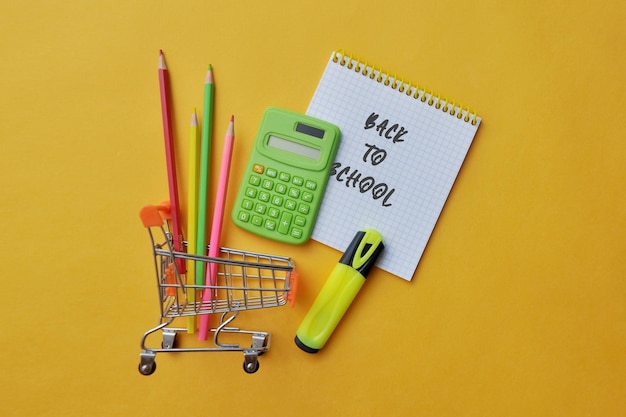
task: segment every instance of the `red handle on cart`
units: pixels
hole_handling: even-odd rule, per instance
[[[146,206],[141,209],[139,214],[142,222],[143,226],[147,228],[154,227],[159,227],[163,225],[163,220],[156,206],[150,206]]]
[[[169,202],[165,201],[159,205],[148,205],[143,207],[140,211],[139,215],[144,227],[148,228],[151,227],[158,227],[163,226],[164,220],[171,220],[170,207]]]
[[[148,205],[143,207],[140,211],[139,215],[144,227],[148,228],[153,227],[162,227],[164,223],[164,220],[169,220],[171,219],[169,202],[164,202],[159,205]],[[166,284],[172,285],[176,285],[176,268],[174,264],[170,263],[165,271],[166,277]],[[176,287],[172,286],[167,286],[165,292],[167,296],[176,296]],[[181,270],[180,264],[183,262],[178,257],[176,260],[179,271]]]

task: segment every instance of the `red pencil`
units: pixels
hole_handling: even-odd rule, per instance
[[[180,223],[180,211],[178,195],[178,187],[176,171],[174,142],[170,112],[170,93],[168,73],[164,58],[163,51],[160,50],[158,71],[159,75],[160,94],[163,126],[165,145],[167,169],[172,231],[172,238],[175,251],[181,251],[182,247],[182,237]],[[179,268],[179,273],[185,273],[185,262],[180,262],[176,264]]]

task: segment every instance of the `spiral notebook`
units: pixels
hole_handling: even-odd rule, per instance
[[[341,251],[346,249],[356,232],[364,228],[373,228],[381,233],[385,242],[385,249],[376,266],[407,280],[411,280],[481,121],[475,112],[418,85],[407,82],[375,66],[371,66],[342,52],[333,52],[307,110],[307,114],[335,124],[341,129],[342,137],[312,236],[313,239]]]

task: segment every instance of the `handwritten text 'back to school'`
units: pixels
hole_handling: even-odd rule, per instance
[[[347,166],[342,167],[342,162],[334,162],[331,168],[330,176],[343,183],[349,188],[351,187],[358,190],[361,194],[370,193],[374,200],[381,200],[382,207],[388,207],[392,206],[390,199],[396,188],[390,188],[385,182],[378,182],[371,176],[367,176],[361,173],[358,169]],[[384,139],[384,143],[394,145],[404,142],[403,136],[407,134],[408,130],[396,123],[392,123],[387,119],[378,122],[379,115],[372,112],[365,122],[364,126],[364,130],[369,130],[372,134]],[[365,143],[362,158],[363,162],[374,167],[379,165],[384,162],[388,155],[387,151],[378,144]]]

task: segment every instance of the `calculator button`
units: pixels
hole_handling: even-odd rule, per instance
[[[293,228],[291,231],[291,236],[297,239],[298,239],[302,238],[303,234],[302,230],[297,228]]]
[[[276,195],[274,197],[273,195],[272,201],[271,201],[273,205],[278,206],[282,206],[283,202],[283,197]]]
[[[261,185],[263,189],[272,190],[274,183],[274,182],[268,179],[264,179],[266,180],[263,180]]]
[[[240,211],[238,215],[239,220],[244,222],[248,222],[250,218],[250,214],[248,212],[244,211]]]
[[[266,219],[264,223],[264,227],[267,229],[272,231],[276,229],[277,223],[275,220],[267,219]]]
[[[292,183],[297,186],[302,186],[304,183],[304,179],[300,177],[294,176],[292,180]]]
[[[305,204],[300,204],[298,207],[298,212],[301,214],[307,215],[308,214],[310,210],[310,206],[309,206]]]
[[[248,210],[252,210],[254,205],[254,202],[250,200],[244,199],[241,206],[242,208]]]
[[[296,226],[303,227],[306,225],[306,218],[302,216],[296,216],[294,220],[294,223]]]
[[[252,171],[259,174],[263,174],[265,168],[263,165],[259,164],[254,164]]]
[[[275,178],[278,176],[278,173],[276,169],[272,168],[267,168],[265,172],[266,175],[270,177]]]
[[[265,204],[257,203],[257,204],[255,207],[255,212],[259,214],[265,214],[267,208]]]
[[[298,198],[300,195],[300,190],[297,188],[291,188],[289,189],[289,193],[288,195],[293,198]]]
[[[260,177],[256,175],[251,175],[249,179],[249,184],[252,185],[257,186],[259,185],[261,181],[261,177]]]
[[[317,183],[313,181],[309,180],[307,180],[305,184],[305,188],[306,188],[310,190],[315,190],[317,187]]]
[[[306,191],[302,193],[302,200],[309,203],[313,201],[314,195],[311,193]]]
[[[258,200],[259,200],[263,202],[268,202],[270,199],[270,195],[269,193],[265,191],[261,191],[258,196]]]
[[[259,216],[253,215],[251,221],[252,224],[256,226],[261,226],[263,221],[263,218]]]
[[[272,208],[269,208],[267,213],[268,215],[269,216],[273,218],[278,218],[280,213],[280,210],[276,208],[270,207]]]
[[[279,232],[283,234],[287,234],[289,230],[289,226],[290,226],[293,215],[291,213],[287,212],[283,212],[281,218],[279,222],[278,231]]]
[[[255,198],[257,194],[257,189],[250,187],[249,186],[246,190],[245,195],[250,198]]]
[[[289,210],[295,210],[296,206],[296,202],[292,200],[287,200],[285,203],[284,207]]]
[[[287,190],[287,186],[283,184],[279,183],[277,185],[276,183],[275,191],[280,194],[285,194]]]
[[[285,172],[280,172],[279,177],[280,180],[286,182],[288,182],[290,180],[291,176],[289,173]]]

